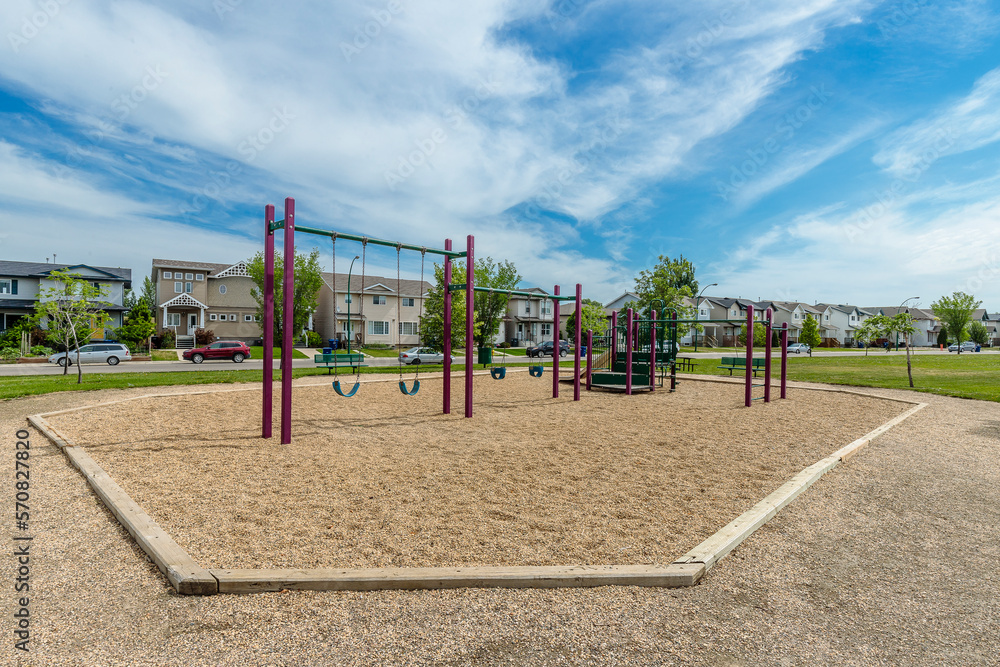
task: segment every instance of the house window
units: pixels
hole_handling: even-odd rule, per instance
[[[204,279],[204,274],[199,273],[195,275],[195,280],[198,281],[203,281]]]
[[[830,317],[829,315],[825,315],[824,319],[826,320],[824,321],[829,321]],[[854,318],[852,315],[852,320],[853,322]]]
[[[254,315],[244,315],[244,321],[247,322],[253,322],[254,320]]]
[[[542,309],[542,313],[543,315],[552,313],[552,307],[551,302],[545,301],[547,302],[543,302]]]
[[[389,322],[385,321],[368,321],[368,335],[389,335]]]
[[[238,318],[236,314],[230,314],[229,316],[229,320],[233,322],[236,322]]]
[[[216,321],[217,319],[217,315],[215,314],[210,314],[209,316],[209,320],[212,321]]]
[[[551,335],[552,329],[552,325],[548,323],[542,323],[541,326],[541,333],[543,337]]]
[[[166,313],[165,326],[169,327],[174,326],[180,326],[181,322],[181,313]]]
[[[399,335],[416,335],[418,332],[418,322],[399,322]]]
[[[347,293],[349,294],[345,294],[345,303],[352,303],[352,301],[351,294]]]
[[[707,311],[708,310],[702,309],[699,311],[701,316],[704,316],[708,314]]]
[[[187,293],[191,293],[192,291],[192,283],[190,282],[186,282],[185,285],[185,292]]]
[[[373,305],[386,305],[386,299],[385,295],[373,295],[372,300]]]
[[[227,288],[225,284],[220,284],[218,290],[219,288],[219,293],[222,295],[226,294],[227,290]]]
[[[181,282],[175,282],[174,285],[174,292],[179,294],[183,292],[183,283]]]
[[[163,278],[169,280],[173,278],[172,272],[168,271],[164,271],[163,274]]]
[[[185,276],[185,280],[192,280],[195,278],[194,277],[193,273],[186,273]]]
[[[799,314],[797,313],[794,314],[794,319],[798,320],[799,318]]]
[[[850,319],[851,319],[852,322],[856,321],[856,319],[857,319],[855,315],[852,315]]]
[[[530,315],[531,313],[530,302],[525,302],[525,315]]]
[[[5,294],[16,295],[17,293],[18,281],[11,279],[2,279],[0,282],[0,294]]]
[[[405,307],[413,307],[415,304],[415,299],[413,298],[402,298],[402,306]]]

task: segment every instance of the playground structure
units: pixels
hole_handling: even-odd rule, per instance
[[[748,304],[746,320],[720,319],[702,320],[677,318],[676,310],[669,310],[667,317],[656,317],[665,310],[660,310],[652,309],[648,318],[638,317],[633,309],[626,309],[624,319],[619,312],[613,312],[611,326],[603,336],[595,337],[590,330],[587,335],[587,389],[597,388],[623,391],[629,396],[635,391],[655,391],[656,386],[662,386],[669,373],[671,392],[677,388],[677,376],[678,326],[711,323],[745,324],[747,328],[745,355],[741,360],[744,367],[745,406],[749,408],[754,400],[771,401],[771,385],[772,337],[775,332],[780,334],[781,363],[780,370],[780,398],[787,398],[787,360],[788,326],[773,327],[773,314],[770,308],[763,312],[760,319],[755,319],[755,308]],[[763,324],[765,329],[764,363],[762,368],[755,370],[753,333],[755,323]],[[760,370],[764,373],[763,383],[754,383],[754,377]],[[763,395],[754,397],[752,391],[757,388],[763,388]]]
[[[397,248],[397,256],[403,249],[421,252],[422,258],[430,252],[444,257],[444,349],[443,414],[451,414],[451,369],[452,293],[463,290],[466,295],[465,342],[465,418],[471,418],[473,413],[474,325],[474,301],[476,293],[538,297],[534,292],[476,287],[474,270],[466,270],[466,283],[452,283],[453,260],[464,258],[468,268],[474,267],[474,236],[468,235],[466,251],[454,251],[451,239],[446,239],[444,250],[296,225],[294,198],[285,198],[284,219],[276,221],[274,205],[265,205],[265,283],[264,288],[262,438],[272,438],[274,288],[275,232],[283,228],[284,261],[282,323],[293,322],[295,232],[360,242],[364,250],[370,244]],[[607,335],[597,339],[603,350],[595,361],[593,331],[587,331],[586,388],[623,388],[627,396],[637,389],[653,390],[669,371],[672,392],[677,387],[676,368],[678,325],[720,322],[741,324],[743,320],[680,320],[672,309],[668,317],[658,319],[656,309],[652,310],[649,318],[637,318],[633,310],[628,308],[623,325],[617,312],[613,314],[611,329]],[[745,363],[745,404],[748,408],[754,400],[771,401],[771,338],[774,331],[781,332],[781,369],[780,398],[786,397],[788,327],[773,328],[773,313],[768,308],[763,318],[766,332],[764,383],[754,384],[753,352],[754,308],[748,305]],[[281,444],[290,444],[291,440],[293,326],[283,327],[281,347]],[[552,398],[559,398],[560,307],[553,307],[553,325]],[[580,401],[582,327],[577,325],[573,343],[574,368],[573,375],[574,401]],[[557,304],[561,301],[575,301],[575,322],[582,322],[582,286],[578,282],[573,296],[561,296],[559,284],[549,298]],[[354,396],[360,384],[358,376],[353,388],[345,393],[336,381],[332,385],[337,393],[348,398]],[[419,379],[408,390],[400,375],[399,389],[411,397],[419,390]],[[503,379],[507,369],[494,367],[489,372],[494,379]],[[542,377],[543,366],[531,366],[528,372],[535,377]],[[753,388],[764,388],[763,396],[753,398]],[[666,333],[657,339],[658,325]]]
[[[514,290],[496,290],[475,285],[474,270],[466,270],[466,283],[452,284],[452,260],[465,258],[467,267],[474,267],[474,236],[468,235],[466,251],[453,251],[451,238],[446,240],[444,250],[296,225],[294,198],[286,198],[284,204],[284,219],[275,221],[275,207],[269,204],[265,206],[264,290],[263,349],[262,438],[272,438],[273,364],[275,232],[283,229],[284,261],[282,317],[283,324],[293,322],[295,232],[360,242],[365,249],[370,244],[397,248],[397,254],[405,249],[444,256],[445,285],[444,306],[444,359],[443,414],[451,414],[451,367],[452,293],[465,290],[466,295],[465,342],[465,418],[471,418],[473,413],[474,327],[474,300],[476,292],[537,297],[537,293]],[[293,326],[284,325],[282,330],[281,353],[281,385],[280,430],[281,444],[291,444]],[[574,360],[574,401],[580,401],[581,361],[580,357],[581,333],[577,326]],[[582,286],[577,284],[574,296],[560,296],[560,286],[555,286],[553,296],[547,297],[556,302],[574,300],[576,307],[576,321],[580,322],[582,307]],[[559,355],[554,354],[552,371],[552,397],[559,398]],[[559,342],[559,307],[553,309],[553,328],[557,351]],[[357,393],[358,383],[347,393],[339,388],[339,381],[335,381],[334,388],[341,396],[349,397]],[[409,391],[400,378],[400,390],[409,395],[415,394],[419,387],[417,381]],[[495,377],[504,375],[498,371]]]

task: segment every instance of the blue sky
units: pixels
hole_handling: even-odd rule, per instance
[[[990,309],[1000,311],[1000,16],[992,2],[843,0],[703,1],[534,0],[317,2],[271,3],[255,0],[200,0],[95,2],[7,0],[0,9],[0,258],[132,267],[136,275],[148,274],[152,257],[233,263],[260,250],[263,205],[295,197],[299,224],[438,247],[474,233],[478,254],[514,261],[527,286],[584,283],[585,295],[607,301],[633,286],[635,275],[663,255],[691,257],[711,295],[892,306],[915,295],[923,306],[955,290],[972,291]],[[368,271],[395,275],[395,253],[372,249]],[[418,277],[420,256],[403,255],[403,277]],[[299,248],[319,245],[330,268],[329,242],[304,236]],[[344,268],[359,248],[344,243],[338,255]]]

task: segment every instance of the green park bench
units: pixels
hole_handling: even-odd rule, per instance
[[[721,365],[716,368],[729,370],[731,377],[734,370],[746,371],[746,357],[721,357]],[[762,358],[752,358],[752,372],[756,378],[758,371],[764,371],[766,360]]]
[[[319,367],[326,367],[329,375],[333,369],[348,368],[354,370],[360,367],[368,367],[363,363],[364,355],[360,353],[343,353],[339,354],[318,354],[314,355],[314,363]]]

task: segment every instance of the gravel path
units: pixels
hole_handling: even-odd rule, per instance
[[[25,665],[582,664],[776,665],[821,664],[963,665],[996,664],[1000,559],[996,527],[1000,521],[1000,405],[920,394],[930,405],[827,475],[709,573],[697,588],[671,590],[628,588],[351,593],[289,593],[191,598],[174,595],[164,579],[99,503],[61,453],[36,441],[32,454],[32,575],[33,650]],[[15,430],[24,426],[25,415],[147,392],[132,390],[28,398],[0,403],[0,424],[7,461],[13,458]],[[2,599],[7,641],[0,654],[17,665],[11,634],[15,594],[11,583]],[[1,566],[6,581],[13,582],[15,563],[8,557]],[[877,390],[878,395],[913,399],[914,394]],[[11,545],[12,518],[1,527]]]
[[[738,516],[799,471],[903,412],[909,405],[841,393],[799,392],[788,400],[742,408],[742,386],[701,382],[684,383],[682,391],[645,393],[629,398],[609,392],[587,392],[575,403],[569,390],[553,401],[550,384],[521,371],[498,383],[487,376],[476,376],[474,419],[440,414],[441,379],[426,379],[418,396],[403,396],[393,381],[367,383],[350,402],[334,394],[328,384],[296,390],[293,441],[290,447],[259,439],[259,392],[245,392],[145,399],[52,417],[47,421],[89,453],[203,568],[314,568],[612,564],[668,564]],[[463,405],[461,384],[452,404]]]

